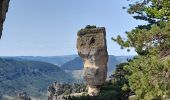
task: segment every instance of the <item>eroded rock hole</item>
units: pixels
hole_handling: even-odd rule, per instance
[[[95,39],[92,37],[90,40],[89,45],[94,44],[95,43]]]

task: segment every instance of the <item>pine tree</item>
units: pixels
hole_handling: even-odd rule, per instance
[[[134,48],[138,55],[132,60],[128,62],[128,63],[124,68],[124,70],[128,71],[129,73],[126,77],[128,81],[128,85],[130,89],[134,92],[137,98],[138,99],[151,100],[156,99],[160,100],[164,98],[166,97],[164,96],[170,97],[170,0],[132,0],[134,1],[128,0],[132,2],[130,3],[128,7],[124,7],[124,9],[126,9],[128,13],[132,15],[134,19],[139,20],[145,21],[148,23],[144,25],[139,25],[133,29],[129,32],[126,32],[127,36],[127,38],[125,39],[119,35],[117,38],[112,38],[114,41],[118,43],[121,47],[122,48],[126,48],[129,52],[130,48]]]
[[[133,47],[139,55],[144,55],[156,53],[163,53],[160,51],[164,51],[170,50],[170,1],[168,0],[146,0],[140,1],[142,0],[137,0],[134,4],[130,4],[128,8],[126,8],[129,14],[130,14],[137,20],[142,20],[147,22],[147,24],[145,25],[140,25],[136,27],[136,28],[129,32],[126,32],[127,36],[127,39],[125,40],[120,36],[119,36],[115,39],[116,38],[111,38],[115,41],[123,48],[129,48]]]

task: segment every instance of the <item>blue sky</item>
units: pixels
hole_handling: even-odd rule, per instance
[[[121,8],[129,3],[125,0],[11,0],[9,10],[6,21],[5,21],[2,39],[0,41],[0,55],[3,56],[49,56],[64,55],[77,54],[76,47],[77,31],[87,25],[95,25],[100,27],[106,27],[108,52],[112,55],[133,55],[136,53],[132,50],[129,54],[126,50],[121,50],[119,45],[118,45],[111,40],[111,37],[116,37],[117,35],[121,35],[125,36],[124,32],[130,30],[139,24],[143,24],[144,22],[134,20],[130,15],[126,13],[127,12]]]

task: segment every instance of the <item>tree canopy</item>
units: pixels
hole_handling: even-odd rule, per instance
[[[130,3],[128,7],[124,7],[130,15],[132,15],[134,19],[139,20],[145,21],[147,23],[144,25],[139,25],[135,27],[135,28],[128,32],[125,32],[127,36],[126,40],[118,34],[117,38],[111,38],[121,46],[121,48],[126,48],[129,52],[130,48],[134,48],[138,55],[132,60],[129,60],[128,63],[122,69],[129,73],[125,75],[125,76],[128,82],[127,82],[125,86],[129,86],[130,90],[134,92],[136,96],[137,99],[151,100],[156,99],[160,100],[166,97],[170,97],[170,0],[127,0],[131,2]]]
[[[152,54],[156,53],[161,53],[161,51],[165,51],[170,50],[170,1],[168,0],[135,0],[137,1],[132,4],[129,4],[129,7],[126,8],[128,13],[132,15],[136,20],[142,20],[147,22],[147,24],[138,26],[131,31],[130,32],[126,32],[127,36],[127,39],[123,39],[120,35],[116,38],[111,38],[115,41],[123,48],[128,48],[132,47],[136,49],[134,50],[140,55]]]

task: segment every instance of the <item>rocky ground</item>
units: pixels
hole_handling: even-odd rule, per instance
[[[54,82],[56,83],[51,84],[48,88],[48,100],[61,100],[64,96],[68,96],[70,95],[75,96],[79,96],[83,94],[81,93],[87,92],[86,84],[82,83],[79,84],[75,83],[71,84],[65,83]]]

